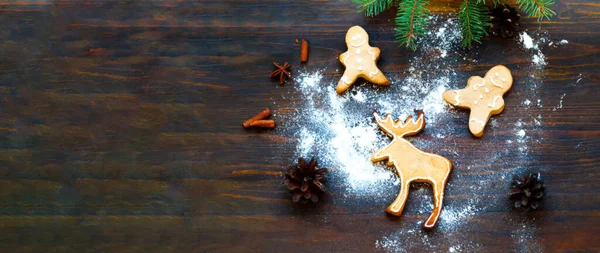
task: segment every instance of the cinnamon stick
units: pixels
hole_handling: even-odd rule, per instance
[[[262,111],[244,122],[243,125],[244,129],[252,125],[250,124],[256,121],[264,119],[270,116],[271,113],[269,109],[267,108]]]
[[[302,39],[301,44],[301,52],[300,59],[301,63],[306,63],[308,60],[308,44],[306,40]]]
[[[252,127],[269,128],[274,128],[275,126],[275,124],[274,120],[257,120],[253,122],[248,126]]]

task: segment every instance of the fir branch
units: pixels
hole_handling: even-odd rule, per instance
[[[359,4],[358,8],[359,12],[360,12],[364,11],[366,15],[372,17],[377,15],[391,7],[394,1],[395,0],[352,0],[353,3]]]
[[[493,4],[494,2],[494,7],[498,4],[502,2],[502,0],[492,0]],[[479,4],[483,4],[485,5],[487,1],[485,0],[477,0],[478,5]]]
[[[556,13],[548,7],[553,4],[554,4],[553,0],[516,0],[517,4],[519,4],[520,9],[522,9],[528,16],[537,18],[538,22],[545,18],[549,20]]]
[[[414,51],[415,51],[417,47],[416,38],[424,34],[429,20],[429,10],[425,6],[429,4],[429,0],[405,0],[399,5],[396,20],[395,18],[396,26],[395,30],[396,32],[396,41],[400,43],[400,45],[404,45]]]
[[[458,14],[459,21],[461,26],[462,34],[462,47],[471,47],[473,41],[480,43],[483,37],[488,35],[487,30],[489,27],[489,18],[488,9],[485,5],[478,2],[474,0],[464,0],[460,7],[460,10]]]

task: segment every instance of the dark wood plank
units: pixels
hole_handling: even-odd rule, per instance
[[[505,64],[514,71],[515,85],[506,100],[506,109],[490,132],[476,143],[464,129],[465,111],[456,111],[447,126],[454,139],[435,139],[436,128],[428,128],[419,138],[436,146],[441,154],[458,158],[446,195],[446,208],[469,206],[471,198],[490,205],[483,210],[470,213],[465,225],[425,232],[418,227],[428,214],[418,210],[430,200],[429,190],[413,191],[403,216],[395,220],[382,212],[395,196],[398,187],[390,185],[382,196],[359,195],[354,198],[342,186],[333,184],[330,192],[319,205],[298,206],[292,203],[281,184],[283,169],[294,160],[296,139],[286,131],[288,119],[275,117],[279,127],[271,131],[243,130],[241,122],[268,105],[276,115],[289,113],[302,94],[295,91],[293,80],[280,87],[268,78],[272,61],[289,61],[300,70],[324,69],[324,75],[336,79],[342,75],[336,57],[346,49],[343,38],[350,25],[361,24],[385,54],[378,62],[386,74],[401,78],[413,54],[394,43],[393,10],[374,18],[365,18],[349,0],[271,1],[174,1],[0,1],[0,252],[294,252],[451,251],[521,252],[541,250],[551,252],[600,252],[600,170],[600,100],[600,4],[592,0],[556,1],[556,18],[539,24],[533,19],[522,20],[522,27],[533,30],[540,26],[554,38],[568,39],[568,46],[544,49],[549,64],[538,74],[543,85],[535,93],[546,101],[564,100],[561,110],[553,111],[554,101],[539,107],[524,108],[519,103],[531,95],[532,84],[522,81],[532,74],[515,41],[490,38],[467,53],[478,61],[459,64],[462,77],[479,75],[495,64]],[[505,197],[507,180],[474,189],[483,176],[495,171],[526,167],[544,170],[549,195],[543,210],[527,216],[514,211],[496,199]],[[525,114],[544,115],[544,123],[534,134],[543,141],[529,147],[529,159],[517,159],[508,154],[501,155],[502,164],[473,165],[472,160],[482,159],[515,133],[511,124]],[[297,67],[299,48],[294,39],[307,38],[312,46],[308,65]],[[430,7],[436,14],[455,10],[461,1],[435,0]],[[387,240],[393,241],[394,247],[377,246]],[[457,147],[463,147],[456,155],[449,152]]]

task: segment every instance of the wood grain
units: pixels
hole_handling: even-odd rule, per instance
[[[268,78],[273,61],[289,61],[298,66],[299,46],[294,40],[305,38],[311,43],[310,60],[304,69],[326,69],[325,76],[340,78],[336,57],[345,50],[344,36],[347,28],[358,23],[370,32],[370,37],[385,53],[378,63],[386,74],[401,76],[413,54],[394,43],[393,10],[374,18],[364,18],[348,0],[272,1],[251,0],[157,1],[5,1],[0,1],[0,252],[370,252],[380,250],[374,246],[383,234],[412,228],[426,217],[411,207],[429,199],[410,198],[401,220],[388,217],[382,212],[398,191],[390,186],[387,198],[368,201],[344,201],[344,187],[334,185],[320,205],[298,206],[291,203],[281,183],[282,169],[294,159],[295,139],[285,134],[286,121],[273,116],[279,127],[271,131],[245,130],[239,124],[276,100],[275,114],[292,110],[292,101],[299,99],[291,81],[281,87]],[[600,168],[600,14],[600,4],[592,0],[561,0],[554,6],[557,16],[540,24],[552,38],[568,39],[569,45],[544,50],[548,64],[542,77],[544,85],[536,94],[549,104],[528,109],[528,113],[545,115],[542,130],[536,133],[545,141],[530,148],[531,160],[514,160],[514,166],[543,169],[549,195],[543,210],[528,218],[537,228],[534,236],[547,252],[600,252]],[[450,238],[440,232],[416,232],[414,242],[400,238],[406,251],[448,251],[457,241],[476,246],[462,251],[522,252],[522,246],[513,242],[514,221],[524,218],[502,205],[493,205],[485,212],[478,212]],[[512,69],[516,82],[507,99],[503,122],[514,122],[525,110],[520,104],[529,88],[518,80],[529,75],[525,67],[530,59],[523,58],[515,40],[487,38],[471,52],[477,63],[462,64],[459,71],[466,77],[483,73],[493,65],[503,64]],[[497,168],[492,165],[466,169],[467,161],[457,161],[444,204],[450,207],[476,197],[485,201],[506,196],[506,185],[500,182],[480,193],[469,189],[479,176]],[[448,123],[463,157],[480,157],[482,152],[464,129],[465,112],[457,112],[456,119]],[[506,136],[514,134],[510,125],[497,124],[478,144],[484,147],[502,145]],[[435,12],[454,11],[460,1],[435,0],[430,7]],[[532,19],[523,19],[522,27],[533,30],[541,26]],[[419,138],[436,142],[428,128]],[[441,154],[448,150],[448,142],[437,140]],[[564,103],[560,111],[552,111],[561,95]]]

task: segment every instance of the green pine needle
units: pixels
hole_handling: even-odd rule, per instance
[[[401,46],[404,45],[414,51],[417,49],[417,38],[425,33],[429,20],[429,10],[424,7],[430,3],[426,0],[405,0],[399,5],[396,19],[395,20],[397,28],[395,28],[396,34],[396,41],[400,43]]]
[[[520,9],[524,11],[528,16],[537,18],[538,22],[545,18],[549,20],[556,13],[548,7],[553,4],[554,4],[553,0],[516,0],[517,4],[519,4]]]
[[[393,4],[394,0],[352,0],[353,3],[359,4],[358,8],[359,12],[360,12],[364,11],[366,15],[372,17],[377,15],[391,7]]]
[[[485,0],[477,0],[477,3],[480,4],[486,4],[487,1]],[[492,0],[492,1],[494,4],[495,5],[499,3],[501,3],[502,0]]]
[[[462,47],[471,47],[473,42],[481,43],[481,40],[483,37],[488,35],[487,31],[489,27],[489,19],[488,8],[483,4],[478,1],[472,0],[464,0],[460,7],[458,15],[459,21],[461,26],[462,34]]]
[[[429,20],[429,10],[424,7],[429,4],[429,0],[351,0],[357,4],[358,11],[364,11],[367,16],[373,17],[385,11],[394,5],[395,2],[402,1],[398,7],[397,16],[395,20],[396,24],[396,41],[414,51],[417,47],[417,38],[425,33]],[[481,39],[488,35],[489,21],[488,9],[485,5],[487,1],[491,1],[496,5],[504,0],[463,0],[458,15],[459,20],[462,32],[462,47],[471,47],[473,42],[481,43]],[[515,0],[521,10],[531,17],[535,17],[540,21],[545,18],[549,19],[556,13],[548,7],[554,4],[554,0]]]

